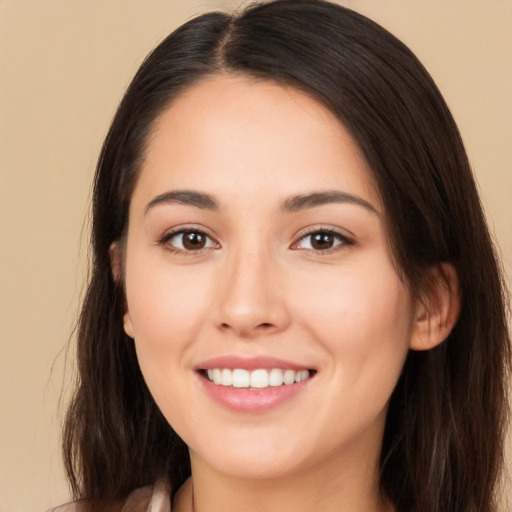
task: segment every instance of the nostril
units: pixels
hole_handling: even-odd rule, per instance
[[[276,326],[272,323],[268,322],[263,322],[254,326],[255,327],[248,328],[245,326],[238,326],[238,329],[233,325],[227,322],[220,323],[220,329],[224,331],[228,331],[232,329],[240,334],[244,334],[245,335],[249,333],[253,329],[260,332],[269,332]]]

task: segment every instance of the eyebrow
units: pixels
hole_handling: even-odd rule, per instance
[[[186,190],[178,190],[176,191],[172,191],[166,192],[157,196],[148,203],[145,208],[145,214],[152,208],[161,204],[169,204],[176,203],[194,206],[201,209],[215,211],[219,211],[219,205],[213,196],[201,192]]]
[[[327,191],[315,192],[303,195],[299,195],[291,197],[284,201],[281,206],[281,211],[288,213],[300,211],[306,209],[333,203],[348,203],[360,206],[375,214],[379,215],[378,211],[371,203],[360,197],[344,192],[333,190],[335,191]]]
[[[288,197],[281,205],[281,211],[285,213],[291,213],[328,204],[337,203],[348,203],[358,205],[379,216],[377,209],[369,202],[357,196],[347,193],[339,191],[322,191]],[[194,206],[201,209],[213,211],[217,211],[220,209],[219,204],[215,198],[211,195],[206,193],[188,190],[177,190],[163,193],[157,196],[148,203],[145,208],[145,213],[152,208],[161,204],[169,204],[176,203]]]

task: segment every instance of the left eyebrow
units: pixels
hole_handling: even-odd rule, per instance
[[[329,191],[313,192],[308,194],[292,196],[284,201],[281,205],[281,212],[290,213],[300,211],[306,209],[333,203],[348,203],[357,205],[362,207],[374,214],[379,215],[378,211],[371,203],[360,197],[345,192],[335,191]]]

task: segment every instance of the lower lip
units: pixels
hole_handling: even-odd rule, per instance
[[[201,382],[208,395],[221,405],[230,410],[238,412],[251,413],[255,413],[264,412],[275,408],[304,391],[311,381],[312,376],[302,382],[289,385],[284,385],[251,390],[247,389],[230,387],[215,384],[206,378],[200,375]]]

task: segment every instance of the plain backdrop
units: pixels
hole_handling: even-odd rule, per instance
[[[144,56],[171,30],[194,15],[215,8],[231,11],[235,3],[206,0],[0,0],[0,421],[0,512],[39,512],[70,499],[61,462],[59,442],[60,425],[73,373],[72,350],[65,350],[69,340],[73,343],[72,331],[87,272],[87,241],[90,186],[100,146],[120,97]],[[500,247],[508,276],[512,274],[512,230],[511,225],[512,159],[512,0],[348,0],[340,2],[378,21],[409,45],[430,71],[445,96],[460,128],[478,181],[491,226]],[[504,496],[510,493],[510,484],[505,485]]]

